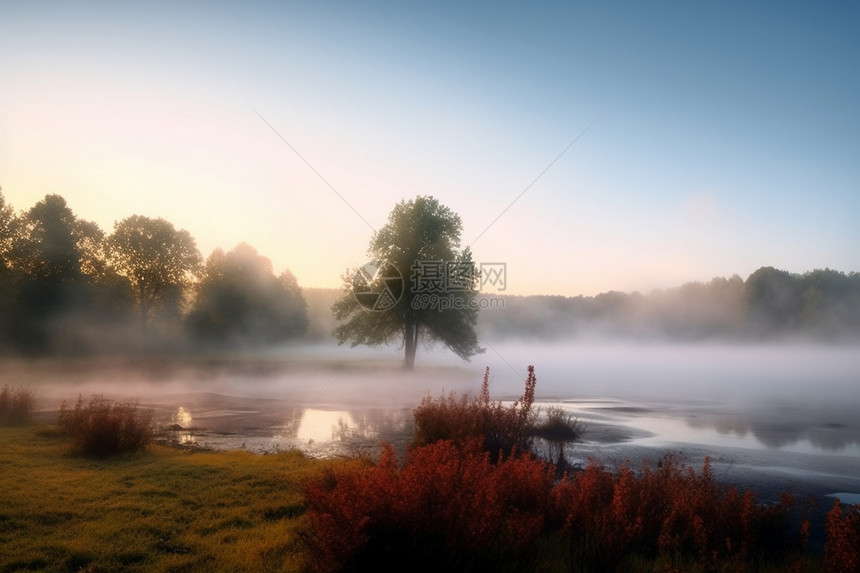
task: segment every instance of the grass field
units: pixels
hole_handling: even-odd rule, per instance
[[[301,483],[335,464],[358,464],[362,461],[313,461],[296,452],[273,455],[257,455],[241,451],[223,453],[191,452],[153,445],[141,453],[107,459],[73,457],[68,439],[53,427],[45,426],[0,427],[0,571],[302,571],[306,563],[299,535],[306,523]]]

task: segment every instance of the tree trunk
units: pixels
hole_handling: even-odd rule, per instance
[[[418,325],[407,323],[404,329],[404,346],[405,350],[404,369],[409,370],[414,369],[418,338]]]
[[[146,333],[147,329],[148,316],[150,308],[149,302],[145,300],[141,300],[140,317],[140,329],[142,333]]]

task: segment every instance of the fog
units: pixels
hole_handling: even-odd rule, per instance
[[[101,392],[143,397],[152,392],[225,392],[240,396],[293,399],[303,404],[372,405],[383,407],[412,405],[427,392],[478,390],[485,366],[490,368],[492,393],[499,398],[520,395],[528,364],[535,366],[538,380],[537,393],[541,399],[572,399],[584,397],[608,397],[672,401],[685,400],[716,401],[739,405],[795,402],[814,404],[860,403],[860,353],[856,346],[797,344],[681,344],[585,342],[523,344],[484,342],[486,351],[467,362],[440,348],[420,348],[415,372],[401,370],[402,351],[397,348],[349,348],[326,344],[296,345],[239,355],[223,354],[193,357],[56,359],[36,361],[3,361],[4,382],[12,384],[33,383],[47,393]]]
[[[507,390],[515,381],[509,364],[524,371],[525,364],[535,364],[538,375],[538,391],[543,397],[610,396],[657,400],[715,400],[738,404],[754,402],[766,404],[787,401],[840,403],[847,399],[856,404],[860,395],[860,353],[856,346],[829,346],[805,344],[695,344],[575,342],[566,344],[490,345],[485,355],[475,360],[487,362],[498,379],[497,390]]]
[[[860,425],[856,413],[860,398],[860,352],[852,345],[778,344],[694,344],[593,341],[542,343],[485,342],[486,351],[467,362],[440,348],[420,348],[415,371],[402,370],[402,348],[339,347],[333,344],[290,345],[247,353],[163,357],[58,359],[0,362],[2,383],[28,386],[36,392],[39,421],[53,423],[61,401],[97,393],[114,400],[138,400],[141,407],[154,408],[162,439],[182,447],[247,450],[265,454],[296,448],[316,457],[378,453],[381,441],[393,442],[402,453],[412,436],[412,409],[426,396],[436,397],[447,392],[478,393],[485,368],[490,367],[490,391],[494,399],[511,400],[522,394],[527,365],[535,365],[537,409],[558,405],[585,424],[582,441],[568,445],[568,459],[584,465],[591,458],[609,464],[659,459],[666,451],[684,452],[694,464],[709,455],[726,478],[775,493],[800,484],[817,494],[860,492]]]
[[[490,368],[491,392],[498,399],[516,398],[522,391],[527,365],[536,366],[538,400],[549,401],[609,398],[640,403],[719,407],[728,412],[779,411],[792,407],[805,415],[853,408],[860,403],[860,354],[854,346],[782,344],[755,345],[610,343],[605,341],[588,343],[500,344],[485,343],[486,352],[466,362],[439,348],[420,348],[417,369],[411,373],[401,369],[402,351],[397,348],[348,348],[327,344],[295,345],[238,356],[218,355],[188,358],[51,360],[2,363],[4,383],[32,385],[44,410],[56,409],[62,399],[73,399],[79,394],[103,393],[109,397],[147,402],[190,394],[212,394],[245,399],[276,400],[307,408],[339,409],[374,408],[390,409],[414,407],[426,394],[437,396],[443,392],[477,392],[486,366]]]

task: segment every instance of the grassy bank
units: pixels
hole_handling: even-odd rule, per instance
[[[154,445],[134,455],[100,460],[71,456],[69,440],[51,427],[29,426],[0,429],[0,572],[24,570],[45,571],[300,571],[306,566],[298,534],[306,525],[301,483],[334,465],[356,464],[361,462],[313,461],[297,453],[261,456],[245,452],[211,453],[182,451]]]

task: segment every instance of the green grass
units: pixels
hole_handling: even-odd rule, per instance
[[[153,445],[143,452],[102,460],[72,456],[70,440],[55,428],[42,426],[0,428],[0,573],[21,571],[300,571],[306,568],[306,557],[299,536],[307,526],[301,483],[334,464],[363,463],[359,461],[313,461],[296,452],[263,456],[240,451],[223,453],[191,452]]]

